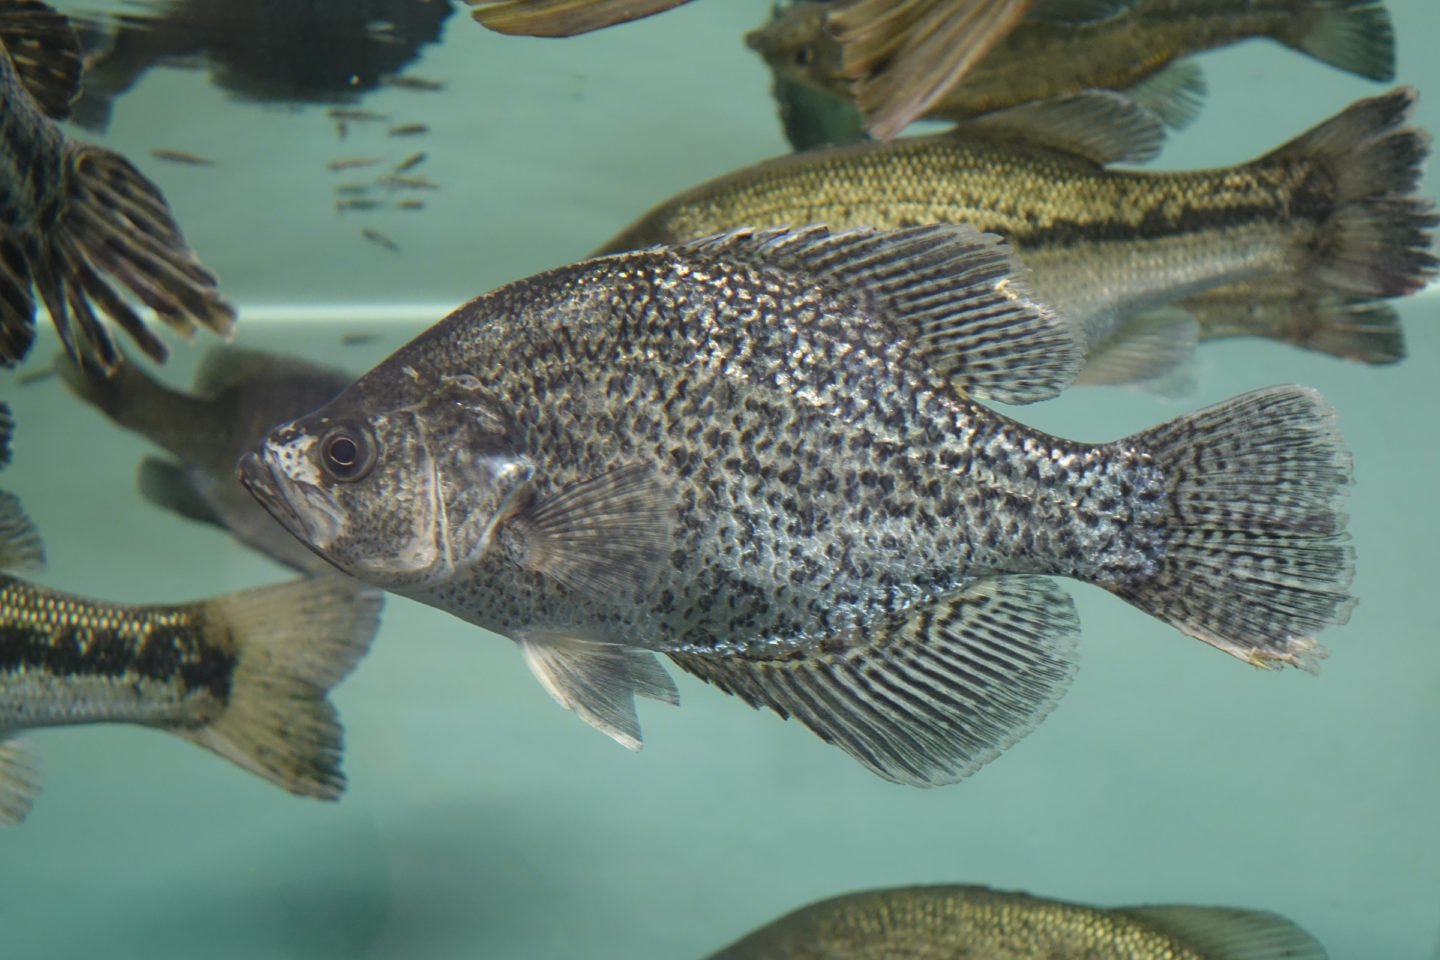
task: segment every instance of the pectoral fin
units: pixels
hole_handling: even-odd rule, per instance
[[[8,492],[0,491],[0,569],[15,571],[33,570],[44,566],[45,558],[43,543],[35,526],[23,509],[17,497]]]
[[[520,637],[518,642],[533,674],[558,703],[630,750],[638,751],[643,744],[633,698],[638,695],[678,705],[678,694],[672,680],[651,652],[619,645],[593,642],[551,632],[535,631]]]
[[[674,508],[670,492],[658,470],[646,465],[620,467],[533,502],[508,522],[510,530],[520,542],[520,562],[526,567],[576,590],[597,594],[629,593],[646,585],[671,546]]]
[[[1079,626],[1071,599],[1050,580],[1029,575],[978,579],[959,593],[912,611],[910,615],[780,659],[762,660],[692,654],[669,654],[678,666],[757,707],[766,706],[784,717],[793,717],[885,779],[920,787],[962,780],[1025,735],[1051,711],[1074,673]]]
[[[38,766],[32,753],[21,743],[15,740],[0,740],[0,825],[19,823],[28,815],[34,798],[40,791],[40,780]]]

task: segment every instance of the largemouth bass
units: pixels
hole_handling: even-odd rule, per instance
[[[115,288],[117,282],[154,311],[161,321],[186,335],[202,327],[226,336],[233,326],[234,310],[216,290],[216,279],[192,253],[159,190],[118,153],[67,138],[54,121],[65,117],[80,82],[79,42],[66,19],[37,0],[0,0],[0,101],[5,109],[0,120],[0,364],[11,367],[26,355],[34,337],[35,299],[31,289],[38,292],[68,353],[110,370],[119,362],[115,345],[96,308],[127,333],[149,357],[163,361],[168,349]]]
[[[132,363],[124,363],[109,378],[60,357],[56,363],[68,387],[112,421],[162,447],[175,458],[145,457],[139,467],[138,484],[141,494],[152,503],[183,516],[225,529],[246,545],[302,573],[335,575],[335,569],[288,532],[240,485],[235,466],[241,456],[261,441],[272,426],[313,410],[339,393],[354,378],[342,371],[290,357],[225,346],[211,349],[200,364],[191,393],[170,389]]]
[[[1092,960],[1258,960],[1262,959],[1323,960],[1327,955],[1322,946],[1294,923],[1276,914],[1235,908],[1165,905],[1101,908],[980,887],[959,885],[914,887],[861,892],[814,903],[784,916],[713,955],[708,960],[919,960],[944,957],[959,960],[1051,960],[1065,958]]]
[[[1149,172],[1106,169],[1101,163],[1124,147],[1123,137],[1109,153],[1058,145],[1078,119],[1063,109],[1040,104],[1019,108],[1012,115],[1044,122],[1023,128],[1001,115],[981,118],[950,133],[787,155],[717,178],[660,204],[599,249],[604,253],[682,241],[738,227],[825,223],[836,229],[865,225],[890,228],[928,223],[968,223],[1003,236],[1022,254],[1035,295],[1057,307],[1084,330],[1091,358],[1081,383],[1118,383],[1160,376],[1185,358],[1198,333],[1193,320],[1171,311],[1157,320],[1154,309],[1220,285],[1261,280],[1328,296],[1370,300],[1414,293],[1436,273],[1429,231],[1437,221],[1430,202],[1415,192],[1430,143],[1424,132],[1407,125],[1416,92],[1404,87],[1378,98],[1363,100],[1269,154],[1242,166],[1186,172]],[[1104,144],[1106,114],[1080,128]],[[1340,346],[1339,355],[1364,355]]]
[[[1143,0],[1097,4],[1096,0],[1044,0],[923,115],[931,119],[960,120],[1031,101],[1043,100],[1089,89],[1134,90],[1146,98],[1158,96],[1160,90],[1141,87],[1186,56],[1253,38],[1268,38],[1340,69],[1380,82],[1394,77],[1394,35],[1388,13],[1380,3],[1369,0]],[[769,25],[746,36],[746,43],[765,59],[777,76],[847,100],[857,96],[844,62],[845,51],[830,29],[835,4],[808,0],[777,10]],[[1190,117],[1203,89],[1193,74],[1160,88],[1169,91],[1154,104],[1178,126]]]
[[[391,356],[323,408],[277,429],[241,465],[243,482],[291,531],[352,576],[429,604],[517,641],[538,678],[558,701],[630,748],[641,744],[632,696],[674,700],[675,691],[654,653],[749,702],[797,719],[883,777],[920,786],[959,780],[1007,747],[1049,712],[1073,673],[1078,629],[1072,602],[1047,576],[1094,582],[1151,614],[1255,666],[1314,666],[1317,632],[1347,619],[1352,562],[1341,507],[1351,468],[1327,405],[1297,386],[1259,391],[1106,445],[1051,437],[993,412],[978,400],[1024,403],[1056,395],[1073,377],[1080,358],[1070,325],[1030,298],[1005,245],[968,227],[941,225],[891,233],[761,230],[587,261],[516,282],[470,302]]]
[[[183,604],[137,605],[108,603],[55,591],[0,572],[0,824],[24,819],[40,786],[28,749],[13,736],[27,729],[91,723],[128,723],[165,730],[210,750],[294,794],[334,800],[343,790],[341,726],[327,695],[366,653],[377,628],[381,595],[343,577],[318,578]],[[42,541],[14,495],[0,492],[0,566],[13,571],[34,567],[43,561]],[[0,452],[8,451],[11,422],[7,409],[0,411]]]

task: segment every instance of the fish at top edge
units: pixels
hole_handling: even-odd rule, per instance
[[[1091,89],[1127,91],[1178,128],[1194,117],[1205,91],[1199,68],[1181,58],[1252,38],[1269,38],[1330,65],[1370,80],[1389,81],[1394,77],[1394,33],[1388,13],[1380,3],[1358,3],[1350,0],[1113,0],[1045,0],[1013,29],[958,83],[923,114],[928,119],[957,121],[1024,103]],[[746,35],[746,44],[765,60],[779,80],[808,87],[843,102],[854,100],[854,88],[844,66],[844,51],[828,26],[835,4],[805,0],[777,9],[768,24]],[[835,109],[818,100],[797,109],[829,116]],[[845,127],[831,122],[842,136]]]
[[[0,586],[0,825],[24,820],[41,785],[29,747],[16,735],[32,729],[95,723],[127,723],[164,730],[202,746],[292,793],[333,801],[343,790],[341,727],[328,695],[367,651],[377,628],[382,594],[344,577],[315,578],[180,604],[126,604],[98,601],[41,586],[11,574],[40,566],[45,559],[41,538],[14,495],[0,490]],[[0,461],[6,460],[13,422],[5,405],[0,403]]]
[[[730,693],[798,720],[884,778],[922,786],[961,779],[1017,740],[1053,708],[1074,670],[1078,628],[1072,602],[1048,577],[1064,576],[1099,585],[1177,628],[1253,665],[1315,667],[1318,632],[1349,617],[1352,562],[1342,506],[1352,469],[1329,407],[1312,391],[1290,386],[1257,391],[1111,443],[1084,444],[1049,436],[982,406],[983,400],[1022,404],[1054,396],[1074,378],[1080,358],[1072,327],[1031,296],[1006,245],[969,227],[942,225],[899,231],[741,230],[689,243],[583,261],[504,286],[463,306],[378,365],[325,407],[276,429],[240,466],[244,483],[285,525],[347,573],[514,639],[542,685],[563,705],[631,749],[641,744],[633,697],[676,698],[655,653]],[[1223,505],[1207,493],[1218,483],[1229,492]]]
[[[1327,953],[1305,930],[1278,914],[1241,908],[1180,905],[1151,905],[1105,908],[970,885],[933,885],[865,891],[829,898],[792,911],[710,956],[707,960],[921,960],[940,957],[981,960],[1052,960],[1063,957],[1090,960],[1257,960],[1283,957],[1292,960],[1325,960]]]
[[[36,293],[45,307],[68,353],[109,371],[119,363],[119,355],[104,317],[124,331],[152,359],[163,362],[168,348],[119,290],[125,288],[165,324],[186,335],[201,327],[226,336],[233,327],[234,310],[216,289],[216,279],[189,248],[159,189],[119,153],[66,137],[55,121],[66,116],[79,84],[79,43],[66,18],[36,0],[0,0],[0,101],[5,106],[0,121],[0,365],[13,366],[25,357],[35,337]],[[72,82],[65,97],[57,95],[56,76]]]
[[[314,410],[342,391],[354,379],[347,372],[289,356],[228,346],[214,347],[203,358],[191,392],[170,389],[136,364],[126,362],[109,378],[63,357],[56,360],[62,377],[71,391],[120,426],[142,436],[166,450],[175,459],[147,456],[141,463],[137,480],[141,494],[158,507],[226,529],[240,542],[301,573],[334,575],[336,570],[278,523],[239,483],[236,467],[239,458],[262,440],[272,426]]]
[[[1196,320],[1174,302],[1223,285],[1262,281],[1349,300],[1376,300],[1413,294],[1437,273],[1431,231],[1437,221],[1433,205],[1418,189],[1430,137],[1410,123],[1417,93],[1404,87],[1359,102],[1251,163],[1208,170],[1152,172],[1109,168],[1103,165],[1148,131],[1134,123],[1134,108],[1100,93],[1021,107],[969,121],[951,132],[786,155],[723,175],[664,201],[600,248],[601,253],[672,243],[744,226],[826,223],[837,229],[861,226],[891,228],[934,222],[968,223],[1004,236],[1020,253],[1036,296],[1059,309],[1082,329],[1089,356],[1082,383],[1126,383],[1164,375],[1187,359],[1200,332]],[[1367,358],[1367,347],[1330,338],[1304,344],[1345,356]],[[1285,325],[1270,323],[1251,332],[1266,335]]]

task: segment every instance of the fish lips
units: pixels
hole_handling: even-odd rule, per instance
[[[261,505],[293,535],[317,551],[321,550],[339,535],[343,527],[342,519],[337,517],[328,496],[324,492],[282,474],[260,454],[252,452],[243,455],[238,464],[239,481]]]

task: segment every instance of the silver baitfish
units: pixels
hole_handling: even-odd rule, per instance
[[[40,784],[28,750],[14,735],[28,729],[92,723],[128,723],[166,730],[212,751],[294,794],[335,800],[345,788],[340,766],[343,732],[328,695],[367,651],[377,629],[381,594],[345,578],[326,577],[255,589],[192,603],[152,605],[106,603],[52,590],[0,572],[0,825],[25,818]],[[15,496],[0,491],[0,569],[23,570],[43,563],[43,545]],[[0,462],[7,458],[11,420],[0,404]]]
[[[1004,960],[1279,960],[1326,960],[1325,949],[1299,926],[1276,914],[1239,908],[1180,905],[1154,905],[1102,908],[975,886],[939,885],[858,892],[811,904],[778,919],[711,956],[708,960],[921,960],[925,958]]]
[[[110,370],[120,362],[118,352],[96,309],[125,331],[148,356],[164,360],[168,349],[115,287],[117,282],[154,311],[160,320],[187,336],[200,326],[223,335],[230,333],[236,314],[216,289],[216,277],[192,254],[159,189],[116,152],[67,138],[55,121],[66,117],[81,80],[80,44],[67,19],[36,0],[0,0],[0,218],[0,365],[13,366],[27,354],[34,336],[37,291],[68,352]]]
[[[997,754],[1049,713],[1074,672],[1078,628],[1072,602],[1048,576],[1093,582],[1189,634],[1256,666],[1314,666],[1317,632],[1348,619],[1352,565],[1341,507],[1352,471],[1328,405],[1299,386],[1260,390],[1112,443],[1088,444],[1052,437],[998,414],[978,401],[1024,403],[1052,397],[1073,380],[1081,358],[1069,324],[1029,297],[1006,245],[969,227],[942,225],[895,231],[743,230],[669,247],[593,259],[507,285],[460,308],[312,414],[277,428],[241,465],[243,482],[285,525],[345,572],[515,639],[541,683],[564,705],[626,746],[640,746],[633,694],[674,701],[675,690],[653,653],[747,701],[796,718],[885,778],[920,785],[957,781]]]
[[[109,377],[60,357],[56,365],[69,388],[119,426],[141,435],[166,450],[173,458],[146,456],[139,466],[138,487],[143,497],[164,509],[230,531],[240,542],[297,571],[310,574],[335,574],[333,567],[290,534],[239,483],[235,468],[238,459],[262,440],[272,426],[315,409],[338,394],[354,379],[348,373],[292,357],[226,346],[211,348],[198,367],[191,392],[177,391],[157,381],[135,363],[124,363]]]

